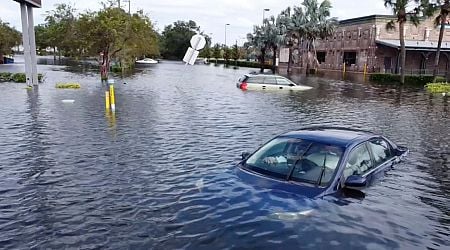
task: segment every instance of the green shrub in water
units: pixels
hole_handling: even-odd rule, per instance
[[[82,86],[78,83],[57,83],[55,87],[57,88],[64,89],[78,89]]]
[[[425,86],[428,91],[432,93],[450,93],[450,83],[442,82],[438,83],[429,83]]]

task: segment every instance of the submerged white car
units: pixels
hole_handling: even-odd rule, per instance
[[[239,79],[236,85],[238,89],[239,88],[243,90],[290,90],[294,91],[301,90],[308,90],[313,88],[311,87],[297,84],[286,78],[282,76],[276,75],[265,75],[261,74],[257,75],[250,74],[246,74]]]

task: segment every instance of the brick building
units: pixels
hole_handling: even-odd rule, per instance
[[[350,19],[340,21],[334,35],[324,40],[317,40],[316,45],[317,57],[320,69],[342,70],[344,62],[348,71],[363,71],[366,64],[369,72],[375,72],[398,73],[400,61],[399,63],[400,46],[398,28],[398,24],[396,30],[386,30],[386,24],[391,20],[395,20],[395,17],[388,15],[373,15]],[[406,64],[406,74],[428,74],[432,73],[439,34],[439,26],[435,26],[433,18],[423,19],[417,27],[409,22],[405,24]],[[445,32],[441,50],[439,74],[444,75],[449,71],[450,63],[450,25]],[[294,67],[305,67],[307,62],[307,54],[302,40],[294,44],[293,55]],[[280,48],[280,66],[285,68],[288,58],[288,48]]]

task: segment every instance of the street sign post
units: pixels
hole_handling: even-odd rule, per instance
[[[28,86],[37,85],[38,82],[36,51],[35,36],[33,14],[33,8],[41,8],[41,0],[12,0],[20,3],[21,12],[22,32],[22,36],[24,52],[25,65],[26,81]]]
[[[24,3],[28,5],[32,5],[31,6],[36,8],[40,8],[42,7],[41,4],[42,6],[41,0],[13,0],[20,3]]]
[[[195,62],[199,54],[199,50],[203,49],[206,44],[206,42],[205,38],[201,35],[199,35],[197,34],[192,37],[190,41],[191,45],[192,46],[188,48],[184,57],[183,60],[186,64],[190,64],[191,65],[195,64]]]

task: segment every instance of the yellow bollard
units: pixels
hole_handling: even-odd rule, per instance
[[[110,92],[109,90],[110,96],[110,101],[111,111],[115,112],[115,101],[114,86],[112,85],[110,85]]]
[[[106,110],[109,110],[110,108],[110,95],[109,91],[105,91],[105,106]]]
[[[346,70],[346,65],[344,61],[343,68],[343,76],[345,76]]]

